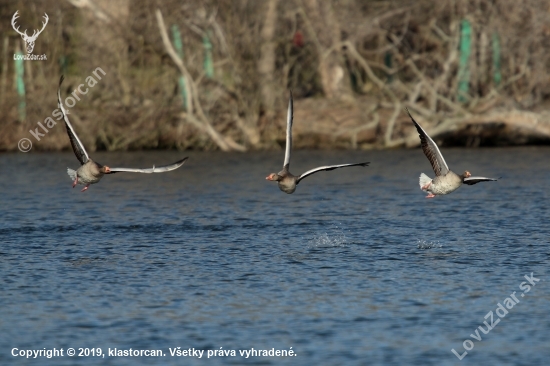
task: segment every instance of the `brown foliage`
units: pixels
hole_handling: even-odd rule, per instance
[[[219,133],[226,140],[230,149],[240,147],[258,149],[278,146],[284,139],[284,117],[289,88],[296,98],[296,134],[310,137],[311,146],[364,147],[405,145],[414,134],[403,110],[406,106],[431,130],[450,137],[449,130],[478,135],[487,121],[506,125],[510,135],[518,133],[548,140],[546,114],[539,114],[550,94],[550,6],[543,0],[513,1],[464,0],[446,1],[424,0],[417,1],[307,0],[164,1],[140,0],[116,2],[105,0],[83,0],[24,2],[2,0],[0,8],[0,50],[7,38],[8,48],[2,51],[0,65],[0,150],[15,150],[19,139],[25,137],[56,108],[56,89],[61,72],[68,77],[63,92],[66,97],[99,66],[108,73],[71,111],[71,118],[89,149],[123,150],[144,148],[211,149],[222,148],[212,137]],[[26,120],[19,120],[13,56],[16,43],[23,49],[21,37],[11,28],[11,18],[18,9],[20,30],[38,28],[45,12],[50,22],[36,41],[34,54],[47,54],[48,61],[25,61]],[[173,44],[172,25],[179,27],[183,45],[183,63],[196,87],[196,102],[203,112],[184,111],[179,82],[181,71],[166,51],[155,15],[158,8],[162,13],[168,34]],[[458,99],[458,85],[460,25],[465,18],[472,26],[472,50],[469,62],[469,91],[464,102]],[[56,150],[70,147],[63,127],[59,122],[34,148],[41,150]],[[501,52],[501,83],[495,83],[492,45],[494,34],[499,36]],[[204,70],[206,35],[212,45],[213,75],[210,79]],[[467,139],[471,145],[490,143],[491,135],[482,139]],[[537,130],[530,125],[512,121],[538,121]],[[204,128],[206,121],[213,127],[210,133]]]

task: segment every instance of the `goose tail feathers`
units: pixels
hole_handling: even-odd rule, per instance
[[[68,168],[67,167],[67,172],[71,179],[71,180],[75,181],[76,179],[77,174],[75,170]]]
[[[419,178],[419,184],[421,189],[425,191],[427,190],[422,188],[426,186],[426,185],[432,181],[432,179],[425,174],[423,173],[422,172]]]

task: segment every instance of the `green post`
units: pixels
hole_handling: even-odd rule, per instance
[[[24,72],[24,62],[23,58],[24,54],[19,50],[17,50],[16,53],[17,56],[15,61],[16,85],[17,92],[19,96],[19,103],[18,108],[19,118],[21,122],[26,121],[26,106],[25,95]]]
[[[183,47],[179,27],[174,23],[171,28],[175,47],[177,52],[179,56],[183,62]],[[186,84],[185,78],[182,74],[179,79],[179,87],[181,95],[184,108],[187,112],[188,109],[187,100],[187,95],[186,91],[187,91],[185,84]]]
[[[208,33],[207,35],[206,32],[203,36],[203,46],[205,50],[204,68],[206,76],[209,78],[212,78],[214,74],[213,64],[212,53],[212,45],[209,39]]]
[[[64,55],[60,55],[58,61],[59,59],[60,73],[62,75],[67,75],[67,65],[68,61],[66,56]]]
[[[465,102],[468,100],[469,82],[470,73],[469,72],[469,59],[471,52],[471,25],[468,20],[464,19],[461,23],[460,55],[459,63],[458,80],[458,102]]]
[[[3,49],[2,56],[3,60],[2,63],[2,72],[0,78],[0,101],[2,101],[5,95],[6,83],[7,83],[6,78],[7,80],[8,62],[9,58],[8,55],[9,41],[9,37],[5,35],[3,42]]]
[[[501,82],[502,78],[501,73],[501,62],[500,43],[498,34],[495,32],[492,37],[493,59],[493,78],[495,86],[499,86]]]
[[[392,53],[389,51],[385,53],[384,59],[384,63],[387,68],[392,69],[393,60]],[[388,74],[387,77],[387,81],[390,83],[392,83],[393,79],[393,74]]]

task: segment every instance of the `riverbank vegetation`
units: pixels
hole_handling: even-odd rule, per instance
[[[67,77],[61,94],[68,97],[98,66],[107,73],[86,95],[75,93],[81,98],[69,114],[88,150],[187,149],[238,151],[278,148],[284,144],[286,106],[290,88],[295,98],[295,147],[369,149],[418,145],[418,138],[406,114],[406,107],[436,140],[448,145],[478,146],[550,143],[550,114],[547,110],[550,93],[550,5],[547,1],[425,0],[414,1],[308,0],[165,1],[137,0],[47,0],[39,2],[1,1],[0,44],[0,151],[16,151],[17,143],[57,108],[56,91],[61,73]],[[45,12],[50,20],[37,38],[32,54],[48,56],[46,61],[15,61],[14,54],[25,54],[25,44],[10,22],[18,9],[17,26],[29,34],[42,27]],[[40,141],[32,141],[36,150],[70,149],[63,124],[58,122]]]

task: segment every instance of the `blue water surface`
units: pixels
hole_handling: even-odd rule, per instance
[[[398,151],[296,151],[290,168],[295,175],[319,165],[371,161],[369,168],[356,167],[315,174],[302,181],[293,195],[286,195],[264,177],[281,169],[283,153],[149,152],[92,154],[96,161],[112,166],[149,167],[191,156],[180,170],[163,174],[120,173],[108,176],[84,193],[72,188],[65,169],[79,167],[73,153],[0,154],[0,198],[2,217],[0,224],[0,275],[3,284],[0,299],[0,365],[536,365],[547,365],[550,358],[550,278],[548,268],[550,257],[550,148],[442,149],[452,170],[503,179],[464,187],[447,196],[426,200],[417,183],[420,172],[434,176],[428,161],[419,149]],[[28,359],[11,354],[15,350],[64,349],[64,357]],[[108,350],[162,350],[162,357],[108,356]],[[294,356],[278,357],[261,356],[241,357],[238,350],[292,350]],[[65,355],[69,348],[99,348],[103,355],[82,357]],[[495,310],[513,293],[519,301],[501,319]],[[175,348],[204,350],[202,358],[170,355]],[[499,323],[486,334],[479,330],[490,311]],[[531,273],[540,280],[526,292],[519,288]],[[223,351],[235,351],[236,356],[206,356]]]

